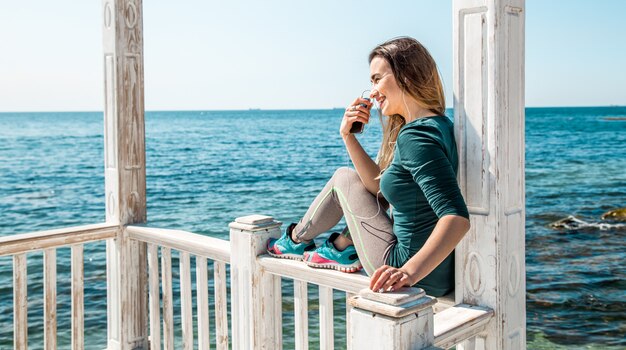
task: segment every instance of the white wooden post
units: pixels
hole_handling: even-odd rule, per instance
[[[270,216],[252,215],[239,218],[230,224],[231,260],[231,292],[233,349],[237,350],[260,349],[282,349],[282,341],[276,333],[277,328],[282,328],[281,320],[277,318],[276,309],[280,307],[281,298],[280,291],[276,286],[276,282],[279,277],[264,272],[257,264],[257,256],[266,252],[266,242],[271,237],[278,238],[281,234],[281,223],[276,221]]]
[[[366,288],[357,295],[347,301],[352,307],[349,314],[350,320],[349,324],[350,330],[349,349],[371,349],[384,350],[407,349],[421,349],[432,347],[434,343],[433,310],[432,306],[436,303],[436,299],[426,296],[423,290],[418,288],[404,288],[396,292],[390,293],[375,293]]]
[[[460,348],[513,349],[525,349],[525,262],[524,105],[524,76],[525,0],[454,0],[453,12],[454,34],[454,91],[455,127],[460,159],[459,182],[470,212],[472,228],[456,250],[456,301],[494,309],[495,316],[488,326],[486,336],[478,342],[467,342]]]
[[[144,137],[144,94],[142,0],[103,0],[103,44],[104,48],[105,108],[104,112],[106,217],[107,223],[117,223],[121,226],[115,241],[107,241],[107,271],[108,349],[148,348],[147,294],[147,257],[145,244],[129,240],[123,225],[146,222],[145,148]]]

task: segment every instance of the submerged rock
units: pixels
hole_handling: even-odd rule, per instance
[[[548,225],[550,228],[557,229],[563,229],[570,230],[582,228],[588,226],[588,223],[575,217],[571,215],[567,217],[553,222]]]
[[[603,220],[610,220],[615,221],[626,222],[626,208],[620,208],[618,209],[612,210],[605,213],[601,216],[602,221]]]
[[[617,223],[595,222],[589,222],[582,220],[570,215],[570,216],[556,221],[549,224],[548,226],[553,229],[560,230],[569,230],[592,229],[608,230],[613,229],[626,229],[626,224]]]

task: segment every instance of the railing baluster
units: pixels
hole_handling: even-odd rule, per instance
[[[179,255],[180,279],[181,316],[182,327],[183,349],[188,350],[193,349],[194,343],[193,325],[192,318],[193,320],[192,301],[191,280],[190,257],[189,253],[181,251]]]
[[[153,350],[161,350],[160,325],[160,302],[159,279],[158,247],[156,244],[148,244],[148,257],[149,279],[149,307],[150,337],[150,348]]]
[[[44,330],[44,348],[47,350],[55,350],[57,347],[57,313],[56,306],[57,302],[56,285],[56,248],[51,248],[44,250]]]
[[[295,350],[308,350],[308,298],[307,283],[298,280],[294,280],[294,296],[295,340]]]
[[[209,315],[209,306],[208,283],[207,258],[199,256],[196,256],[196,295],[197,311],[198,343],[198,350],[210,350],[209,328],[210,326]]]
[[[334,348],[333,307],[333,289],[325,286],[319,286],[319,305],[320,349],[325,350],[333,350]]]
[[[161,247],[162,269],[163,318],[164,349],[169,350],[174,350],[174,339],[173,316],[172,280],[171,253],[171,248]]]
[[[72,334],[71,346],[73,350],[84,349],[84,263],[83,244],[78,244],[71,247],[71,296],[72,300],[71,307],[71,312],[72,316],[71,323],[71,336]]]
[[[28,347],[28,331],[27,308],[27,260],[26,255],[22,253],[13,256],[14,310],[14,349],[26,350]]]
[[[215,298],[216,337],[216,346],[217,350],[228,350],[228,345],[229,341],[228,336],[227,300],[226,277],[226,266],[224,262],[214,261],[214,276]]]
[[[347,349],[351,349],[351,337],[350,328],[351,330],[350,324],[351,320],[350,313],[352,307],[348,302],[348,300],[354,296],[356,295],[354,293],[346,292],[346,303],[345,301],[346,309],[346,314],[345,318],[346,322],[346,345]]]
[[[274,285],[275,306],[274,307],[274,321],[275,333],[274,338],[276,341],[277,349],[282,349],[283,339],[282,335],[283,330],[282,323],[282,284],[280,276],[275,276]]]

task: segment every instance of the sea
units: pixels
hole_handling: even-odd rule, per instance
[[[626,206],[626,107],[526,108],[526,252],[527,348],[532,349],[626,349],[626,230],[623,225],[604,221],[599,217],[606,211]],[[297,221],[336,168],[351,165],[338,131],[343,111],[339,109],[321,110],[163,111],[149,111],[145,113],[148,225],[183,230],[228,240],[228,224],[238,217],[253,214],[270,215],[285,223]],[[0,113],[0,236],[103,222],[105,217],[103,142],[103,112],[40,112],[36,113]],[[104,243],[85,245],[85,344],[87,349],[106,348],[106,279]],[[29,348],[39,349],[43,343],[42,253],[30,253],[28,257],[28,290]],[[58,249],[58,348],[70,348],[70,310],[69,249]],[[0,350],[13,348],[12,257],[0,257]],[[359,139],[372,158],[376,155],[381,135],[380,122],[374,117]],[[293,324],[289,282],[284,282],[285,348],[293,348],[294,336],[288,326]],[[310,302],[312,349],[317,347],[316,300]],[[571,216],[582,222],[571,227],[552,228],[551,223]],[[345,348],[345,327],[339,322],[335,330],[337,348]],[[340,321],[345,314],[341,293],[336,293],[335,318]],[[310,296],[317,295],[316,289],[310,289]],[[177,326],[181,321],[175,309]]]

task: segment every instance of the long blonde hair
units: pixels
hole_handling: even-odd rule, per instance
[[[375,47],[369,55],[369,64],[376,57],[380,57],[386,60],[389,64],[396,81],[401,89],[415,99],[420,107],[438,115],[445,115],[445,97],[442,83],[436,63],[426,48],[415,39],[408,37],[398,37],[385,42]],[[401,128],[406,124],[404,118],[398,114],[384,117],[381,113],[380,117],[383,128],[383,134],[382,143],[378,153],[377,160],[381,173],[388,168],[393,159],[397,138]]]

